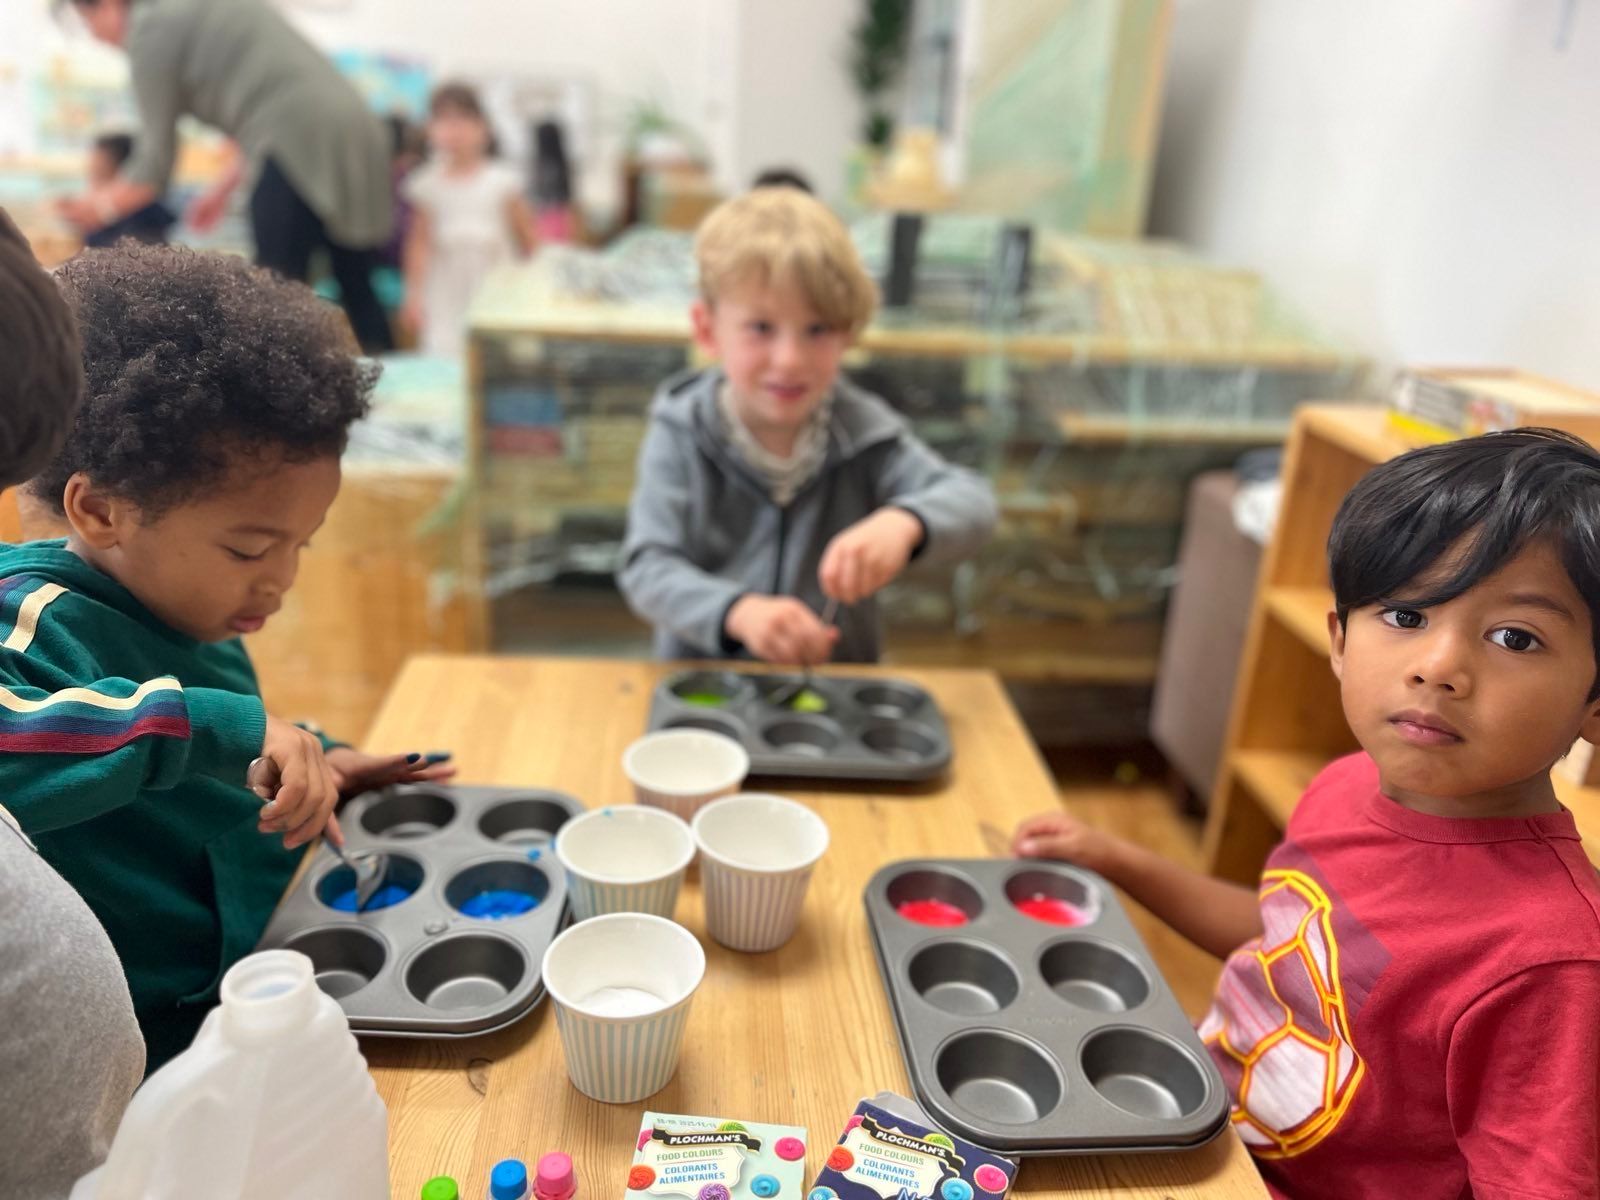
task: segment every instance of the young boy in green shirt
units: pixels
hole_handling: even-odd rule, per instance
[[[71,527],[67,539],[0,547],[0,795],[49,863],[77,888],[106,929],[121,958],[153,1070],[189,1044],[228,966],[252,950],[297,863],[293,851],[323,832],[340,837],[332,812],[339,797],[392,781],[444,776],[416,755],[377,759],[331,743],[265,711],[241,635],[260,629],[294,583],[299,556],[337,494],[346,431],[367,409],[377,371],[356,357],[340,316],[305,289],[235,259],[164,248],[126,246],[84,254],[56,276],[80,323],[86,381],[81,407],[62,451],[29,487]],[[284,783],[266,807],[244,786],[246,768],[257,755],[275,760]]]

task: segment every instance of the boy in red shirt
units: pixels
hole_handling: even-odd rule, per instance
[[[1600,454],[1574,437],[1527,428],[1418,450],[1375,469],[1344,500],[1329,539],[1332,659],[1346,717],[1364,751],[1331,764],[1306,790],[1255,891],[1199,874],[1057,812],[1028,819],[1015,834],[1018,855],[1069,860],[1101,873],[1197,944],[1227,958],[1211,1009],[1199,1028],[1234,1096],[1233,1127],[1253,1152],[1274,1196],[1308,1200],[1404,1197],[1409,1200],[1595,1200],[1600,1187],[1600,890],[1571,815],[1556,801],[1549,770],[1578,736],[1600,742]]]

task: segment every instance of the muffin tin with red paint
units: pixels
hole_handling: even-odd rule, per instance
[[[907,860],[882,867],[864,891],[868,921],[916,1098],[937,1123],[978,1145],[1008,1156],[1180,1149],[1203,1144],[1227,1126],[1229,1102],[1222,1078],[1108,885],[1096,875],[1063,864],[1007,860]]]

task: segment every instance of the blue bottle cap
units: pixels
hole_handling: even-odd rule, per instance
[[[526,1195],[528,1175],[525,1164],[521,1160],[509,1159],[496,1164],[491,1173],[490,1184],[490,1193],[492,1200],[519,1200]]]

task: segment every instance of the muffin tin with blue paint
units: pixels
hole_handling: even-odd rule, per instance
[[[354,798],[340,813],[348,850],[380,850],[390,857],[384,887],[363,912],[353,911],[354,874],[324,844],[277,908],[257,948],[294,948],[311,958],[319,985],[342,1004],[354,1031],[363,1035],[431,1037],[472,1036],[510,1025],[529,1013],[545,995],[538,969],[546,947],[567,922],[566,884],[552,851],[555,832],[583,807],[570,796],[543,790],[417,785],[384,789]]]
[[[695,728],[721,733],[740,742],[750,755],[750,774],[757,776],[899,782],[919,782],[939,777],[952,763],[952,743],[946,722],[932,696],[915,684],[892,678],[815,674],[807,683],[799,675],[695,669],[668,676],[655,688],[648,721],[648,729]],[[801,688],[812,703],[774,703],[797,692]]]
[[[1095,874],[1055,862],[994,860],[904,860],[879,869],[864,892],[868,924],[916,1098],[935,1123],[975,1144],[1008,1156],[1171,1150],[1200,1145],[1218,1134],[1228,1122],[1229,1098],[1220,1074],[1109,886]],[[1029,913],[1073,914],[1069,925]]]

